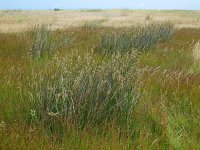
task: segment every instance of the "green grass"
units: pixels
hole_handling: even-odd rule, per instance
[[[149,47],[147,51],[136,51],[126,50],[121,53],[108,53],[105,55],[99,54],[99,34],[107,32],[108,29],[115,33],[117,29],[109,28],[98,28],[86,30],[79,28],[72,29],[49,31],[53,37],[50,43],[56,43],[68,35],[74,39],[69,45],[56,48],[49,54],[47,48],[38,48],[46,50],[41,56],[36,59],[30,58],[30,43],[36,44],[42,40],[34,40],[34,36],[30,36],[30,32],[22,33],[0,34],[0,131],[0,149],[44,149],[200,149],[200,113],[199,109],[200,105],[200,98],[199,94],[200,88],[200,77],[199,68],[195,63],[193,59],[192,49],[194,44],[200,39],[200,29],[185,29],[175,30],[173,36],[168,40],[156,43],[153,47]],[[47,39],[47,46],[51,45]]]

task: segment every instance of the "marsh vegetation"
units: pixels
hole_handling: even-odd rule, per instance
[[[108,27],[103,24],[107,19],[97,21],[83,22],[80,27],[69,27],[65,29],[52,29],[47,25],[40,24],[24,32],[0,33],[0,140],[0,149],[54,149],[200,149],[200,142],[200,94],[199,51],[200,29],[194,28],[175,28],[176,22],[168,21],[156,21],[149,19],[142,26],[138,25],[119,27]]]

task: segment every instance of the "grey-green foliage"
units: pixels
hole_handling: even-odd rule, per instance
[[[84,24],[80,27],[84,30],[89,30],[98,28],[98,26],[99,26],[97,22],[87,22],[83,23]]]
[[[55,34],[51,29],[49,26],[45,25],[36,25],[30,33],[31,43],[29,49],[30,55],[34,58],[39,58],[44,53],[49,53],[60,48],[68,46],[72,41],[73,39],[70,35],[66,35],[62,36],[56,35]]]
[[[33,78],[30,81],[30,88],[29,98],[33,103],[33,108],[36,112],[38,114],[36,118],[41,122],[46,124],[52,127],[54,123],[62,122],[65,126],[68,123],[74,124],[77,129],[81,130],[89,126],[100,126],[110,122],[115,121],[119,127],[128,125],[129,119],[131,115],[133,107],[137,100],[138,96],[135,90],[136,88],[135,82],[137,61],[136,53],[130,53],[113,55],[111,58],[102,60],[95,60],[92,55],[88,53],[81,57],[77,54],[72,54],[61,60],[60,58],[56,58],[50,63],[46,67],[43,72],[33,74]]]
[[[104,53],[110,52],[129,51],[134,49],[143,50],[156,45],[157,43],[169,40],[174,30],[174,24],[171,22],[166,21],[164,22],[153,22],[146,24],[148,25],[140,26],[136,26],[128,28],[123,28],[118,30],[112,31],[102,32],[100,36],[100,39],[99,50]]]
[[[102,19],[100,20],[88,21],[83,23],[81,27],[83,30],[90,30],[97,29],[103,26],[101,25],[102,23],[107,21],[107,19]]]

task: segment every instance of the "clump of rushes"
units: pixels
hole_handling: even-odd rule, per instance
[[[32,80],[30,80],[29,87],[30,90],[28,96],[33,105],[33,109],[36,115],[32,118],[31,122],[35,122],[43,124],[48,127],[51,131],[55,131],[60,130],[70,124],[74,126],[79,131],[80,131],[88,127],[102,127],[114,122],[118,128],[123,128],[128,129],[129,119],[132,114],[132,109],[138,98],[135,82],[137,61],[136,56],[137,56],[136,52],[124,54],[119,54],[110,56],[102,60],[98,60],[93,58],[92,54],[87,53],[83,56],[80,56],[72,51],[72,54],[68,54],[68,56],[62,59],[56,57],[44,67],[43,71],[33,74]]]
[[[174,30],[174,25],[172,22],[166,21],[164,22],[152,22],[148,23],[143,26],[136,26],[128,28],[123,28],[119,30],[102,32],[100,36],[100,43],[98,47],[98,48],[102,53],[106,53],[111,52],[111,53],[116,52],[124,52],[129,51],[135,49],[140,50],[144,50],[150,47],[154,46],[160,42],[163,42],[169,40]]]
[[[195,64],[199,65],[200,61],[200,41],[198,41],[193,47],[192,53],[194,60]]]
[[[60,36],[56,35],[55,37],[55,34],[51,29],[49,26],[45,25],[37,25],[31,30],[30,34],[30,38],[31,40],[29,48],[29,52],[32,57],[37,59],[41,57],[44,53],[50,53],[60,48],[68,46],[73,40],[72,36],[70,35],[64,35]]]
[[[93,21],[88,21],[83,23],[81,27],[83,31],[84,30],[92,30],[100,28],[102,26],[100,24],[104,21],[102,20],[97,20]]]

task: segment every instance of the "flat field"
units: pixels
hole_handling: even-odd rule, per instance
[[[193,11],[175,10],[171,11],[135,10],[76,10],[40,11],[0,10],[0,149],[95,149],[200,149],[200,11]]]
[[[52,25],[52,29],[57,29],[71,27],[81,26],[83,22],[94,21],[99,21],[102,25],[107,26],[113,27],[113,26],[117,27],[122,26],[130,26],[144,23],[147,16],[149,16],[157,21],[161,21],[166,20],[175,21],[177,28],[186,27],[200,28],[200,11],[180,10],[168,10],[164,11],[156,10],[124,10],[74,10],[68,11],[70,10],[58,11],[27,11],[17,10],[13,11],[5,10],[0,10],[0,32],[17,32],[21,31],[22,32],[27,29],[36,24],[45,24]]]

